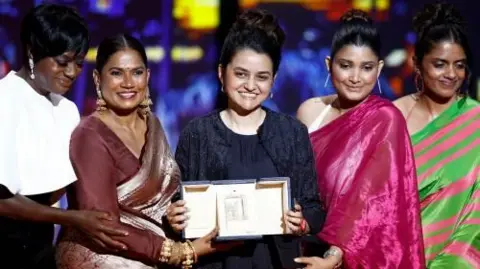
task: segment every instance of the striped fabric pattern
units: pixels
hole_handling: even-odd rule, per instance
[[[480,268],[480,193],[479,189],[480,169],[480,106],[478,102],[466,97],[459,100],[419,132],[411,137],[413,144],[418,177],[423,231],[425,243],[425,252],[428,268],[453,268],[457,269],[466,268]]]

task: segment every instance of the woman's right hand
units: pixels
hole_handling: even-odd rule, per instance
[[[228,242],[216,243],[212,241],[218,234],[219,229],[215,227],[215,229],[205,236],[200,238],[193,241],[193,246],[198,257],[220,251],[226,251],[232,248],[243,244],[243,242],[234,241]]]
[[[66,210],[70,215],[70,220],[71,225],[85,233],[88,236],[98,245],[103,248],[109,249],[113,251],[126,250],[127,246],[124,244],[111,238],[111,236],[129,236],[127,231],[117,229],[113,227],[112,222],[114,220],[108,213],[102,212],[82,210],[79,211],[75,210]]]
[[[170,225],[175,232],[179,233],[184,230],[187,225],[187,221],[188,217],[186,214],[188,210],[185,206],[185,201],[181,200],[179,200],[174,203],[170,204],[170,205],[167,209],[166,213],[166,217]]]

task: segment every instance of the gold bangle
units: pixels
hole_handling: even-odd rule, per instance
[[[162,245],[159,261],[163,263],[168,263],[172,254],[173,241],[169,239],[165,239]]]
[[[170,259],[168,263],[176,266],[180,265],[184,258],[183,250],[183,246],[182,243],[178,242],[175,242],[172,248],[172,254]]]
[[[192,252],[193,252],[193,262],[196,263],[198,262],[198,256],[194,247],[193,243],[189,240],[186,241],[189,246],[190,247]]]
[[[182,268],[185,269],[191,269],[194,263],[192,258],[193,256],[193,252],[189,244],[187,243],[183,243],[183,247],[185,259],[182,262]]]

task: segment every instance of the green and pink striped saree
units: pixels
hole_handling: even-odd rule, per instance
[[[418,176],[421,210],[427,267],[432,269],[437,268],[480,268],[480,171],[480,106],[478,102],[469,98],[463,98],[456,102],[422,130],[411,137],[413,144]]]

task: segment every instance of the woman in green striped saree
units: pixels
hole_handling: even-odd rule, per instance
[[[466,95],[465,90],[469,85],[472,56],[466,38],[461,17],[452,5],[440,4],[427,5],[415,18],[414,23],[418,35],[414,59],[416,76],[415,80],[418,93],[401,98],[394,102],[405,116],[414,148],[421,205],[422,223],[427,267],[432,269],[441,268],[480,268],[480,133],[480,104]]]

